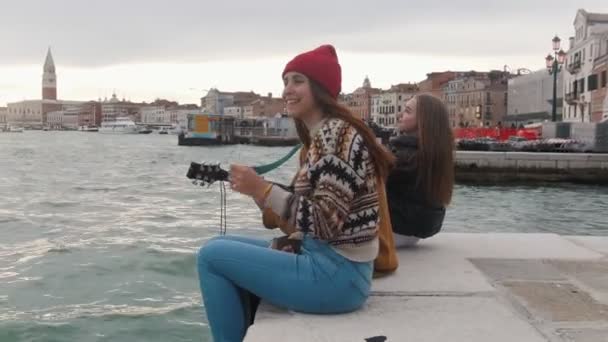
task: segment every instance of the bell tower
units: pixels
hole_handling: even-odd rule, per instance
[[[57,100],[57,82],[54,62],[52,56],[50,46],[49,48],[46,57],[45,63],[43,68],[42,89],[42,99],[47,100]]]

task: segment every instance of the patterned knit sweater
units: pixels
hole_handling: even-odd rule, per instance
[[[352,261],[365,262],[374,260],[378,253],[378,235],[379,211],[378,194],[376,188],[376,174],[363,139],[353,126],[340,119],[332,118],[324,121],[317,130],[312,132],[312,142],[305,159],[294,180],[294,193],[289,192],[277,186],[273,187],[264,205],[278,215],[280,219],[297,232],[301,232],[326,241],[339,253]]]

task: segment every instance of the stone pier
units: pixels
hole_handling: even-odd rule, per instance
[[[363,309],[354,313],[341,315],[310,315],[291,312],[263,304],[254,325],[250,329],[245,340],[249,342],[284,341],[353,341],[478,342],[513,342],[608,342],[608,237],[559,236],[552,234],[474,234],[442,233],[413,248],[399,250],[400,267],[395,274],[374,281],[373,292]]]

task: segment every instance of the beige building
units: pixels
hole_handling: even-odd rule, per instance
[[[61,110],[48,112],[47,115],[47,121],[45,126],[51,129],[60,130],[66,129],[71,130],[77,130],[81,124],[83,113],[87,113],[91,109],[90,104],[80,103],[78,104],[67,104],[63,106]],[[92,121],[86,125],[94,125],[94,121]]]
[[[376,94],[371,96],[371,120],[381,126],[389,128],[394,128],[397,122],[398,104],[398,98],[399,94],[397,92],[383,91],[382,93]]]
[[[76,112],[65,110],[61,110],[47,113],[47,127],[54,130],[63,130],[65,129],[74,130],[78,129],[79,123],[79,117],[78,112]]]
[[[222,92],[215,88],[211,88],[207,93],[206,96],[201,98],[201,108],[203,112],[212,114],[223,115],[225,114],[225,108],[230,107],[241,107],[258,99],[260,96],[253,92]]]
[[[101,104],[102,121],[113,121],[120,117],[127,117],[131,119],[136,122],[141,122],[141,114],[140,109],[143,105],[140,103],[135,103],[128,101],[124,99],[121,100],[117,98],[116,94],[113,94],[109,100],[105,99]]]
[[[466,73],[463,72],[444,71],[446,72],[434,72],[428,73],[426,79],[418,83],[419,93],[430,94],[439,98],[443,98],[443,91],[447,83],[452,80]]]
[[[269,94],[267,97],[258,99],[253,101],[247,105],[243,107],[243,118],[264,117],[276,117],[277,115],[281,116],[287,113],[286,112],[285,101],[281,98],[272,98],[272,94]]]
[[[8,108],[7,121],[13,124],[29,128],[41,128],[47,125],[48,121],[47,117],[48,113],[63,110],[69,107],[82,105],[85,102],[77,101],[49,100],[27,100],[8,104]]]
[[[461,74],[446,84],[443,89],[443,98],[447,106],[452,127],[472,127],[495,126],[502,124],[507,110],[507,103],[508,99],[507,88],[508,80],[511,74],[501,71],[479,72],[473,71]]]
[[[175,102],[171,102],[166,105],[152,105],[140,106],[141,123],[146,125],[157,126],[173,126],[186,127],[187,121],[187,116],[190,114],[195,114],[200,113],[200,109],[195,105],[179,105]],[[154,103],[160,103],[158,101]]]
[[[415,84],[408,83],[406,84],[393,85],[387,90],[371,96],[371,120],[381,126],[389,128],[396,128],[398,120],[399,120],[407,102],[418,93],[418,86]]]
[[[141,123],[149,125],[168,125],[171,123],[170,118],[170,113],[167,112],[165,106],[140,106]]]
[[[591,122],[608,122],[608,31],[600,38],[599,53],[594,62],[594,67],[592,74],[596,79],[597,87],[591,90]]]
[[[372,103],[371,99],[373,95],[380,94],[382,90],[372,87],[369,77],[366,76],[361,87],[357,88],[353,93],[345,94],[341,94],[339,98],[339,102],[346,107],[356,116],[366,121],[371,119],[371,111]]]
[[[570,122],[589,122],[593,118],[601,118],[604,114],[593,113],[592,102],[592,92],[596,92],[601,84],[601,65],[596,69],[595,62],[602,64],[602,56],[606,50],[606,35],[608,31],[608,13],[589,13],[582,9],[577,12],[574,22],[575,36],[570,38],[570,44],[565,63],[564,85],[563,96],[565,100],[563,120]]]
[[[244,118],[244,110],[243,106],[229,106],[224,108],[224,115],[229,116],[231,116],[237,118]]]
[[[270,92],[265,98],[258,95],[256,99],[248,102],[242,102],[233,104],[233,105],[224,107],[223,114],[229,116],[242,119],[246,118],[269,117],[274,117],[278,115],[280,116],[286,114],[285,101],[281,98],[273,98]]]
[[[8,121],[7,118],[8,114],[8,110],[7,107],[0,107],[0,126],[2,126],[6,125]]]

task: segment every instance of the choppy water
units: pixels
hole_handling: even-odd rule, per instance
[[[219,221],[219,193],[217,185],[210,188],[194,187],[184,176],[190,161],[216,161],[255,164],[273,160],[287,152],[289,148],[268,148],[248,146],[208,147],[177,147],[176,136],[148,135],[109,135],[75,132],[28,132],[21,134],[0,134],[0,341],[210,341],[209,332],[201,307],[195,268],[194,252],[205,240],[217,234]],[[458,186],[445,225],[445,231],[488,232],[553,232],[563,234],[608,235],[608,188],[567,185],[558,187],[488,187]],[[259,211],[247,197],[228,193],[228,233],[270,236],[274,233],[261,228]],[[295,170],[295,160],[267,177],[286,182]]]

